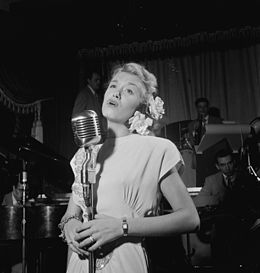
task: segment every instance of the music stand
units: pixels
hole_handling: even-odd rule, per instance
[[[197,154],[201,154],[207,149],[211,146],[215,144],[223,139],[227,140],[233,152],[238,152],[241,147],[242,147],[244,140],[248,135],[249,134],[251,129],[250,125],[246,124],[207,124],[205,127],[206,131],[199,144],[197,147],[196,152]]]

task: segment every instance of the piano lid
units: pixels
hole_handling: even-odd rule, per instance
[[[44,144],[43,144],[34,138],[30,136],[25,136],[27,137],[22,137],[14,138],[12,142],[12,152],[17,155],[18,158],[27,162],[30,169],[33,173],[37,173],[42,176],[46,178],[51,177],[58,180],[65,180],[70,182],[65,182],[69,184],[73,181],[74,176],[70,165],[70,161],[64,157],[54,152],[51,148]]]

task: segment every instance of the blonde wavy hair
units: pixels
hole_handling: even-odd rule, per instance
[[[156,77],[150,72],[142,65],[137,63],[129,62],[131,63],[127,63],[120,66],[116,66],[113,70],[112,74],[112,78],[117,74],[120,72],[124,72],[129,73],[135,75],[141,80],[144,85],[146,89],[146,92],[144,96],[144,100],[143,103],[146,104],[148,103],[151,96],[155,96],[158,92],[158,86]]]
[[[157,80],[154,74],[148,71],[143,65],[136,63],[131,62],[122,65],[114,67],[112,71],[112,79],[119,73],[123,72],[131,74],[137,76],[143,84],[145,88],[145,92],[142,101],[131,118],[130,117],[126,125],[131,133],[136,132],[141,135],[145,135],[152,134],[155,128],[153,127],[159,125],[159,121],[162,117],[165,112],[163,105],[164,103],[159,96],[157,96],[158,91],[158,87]],[[156,123],[153,122],[156,120]]]

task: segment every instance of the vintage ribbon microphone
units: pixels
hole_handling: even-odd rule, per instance
[[[82,166],[81,175],[81,180],[83,191],[83,196],[84,200],[87,210],[88,220],[94,219],[93,196],[93,186],[96,181],[95,169],[96,171],[96,160],[97,152],[95,152],[95,145],[101,142],[102,138],[100,126],[98,117],[94,110],[85,110],[72,118],[72,128],[74,136],[75,143],[80,147],[85,147],[86,158]],[[89,273],[95,273],[95,261],[94,252],[90,252],[89,259]]]

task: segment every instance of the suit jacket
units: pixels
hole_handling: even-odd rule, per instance
[[[10,193],[5,194],[4,199],[3,197],[2,205],[7,206],[12,206],[14,205],[12,196],[12,192],[8,192]]]
[[[217,205],[221,204],[224,200],[224,198],[228,190],[228,189],[224,181],[223,174],[220,172],[217,173],[206,177],[204,185],[198,195],[193,199],[196,206],[196,207],[200,207]]]
[[[72,115],[73,116],[85,110],[94,110],[99,116],[101,113],[101,105],[98,98],[98,95],[93,94],[93,93],[89,87],[88,84],[87,86],[80,90],[75,100],[73,108]]]
[[[199,120],[197,119],[193,120],[188,124],[188,135],[189,139],[192,144],[199,144],[194,142],[197,142],[194,139],[193,132],[197,130],[199,126]],[[221,118],[209,115],[208,119],[208,123],[206,124],[218,124],[222,123],[222,119]]]
[[[72,116],[76,115],[85,110],[92,110],[96,112],[99,118],[101,130],[104,132],[106,131],[106,121],[102,114],[102,110],[101,103],[97,94],[93,94],[91,90],[88,85],[87,86],[80,90],[75,100],[72,113]]]
[[[217,124],[222,123],[222,119],[221,118],[209,115],[208,122],[208,124]],[[188,128],[190,132],[196,129],[197,129],[198,119],[194,119],[196,120],[192,120],[188,125]]]
[[[220,212],[233,216],[240,220],[243,225],[249,227],[253,225],[256,219],[260,218],[260,187],[259,183],[253,176],[248,174],[248,172],[244,171],[238,171],[236,177],[235,181],[233,183],[232,189],[229,189],[224,181],[223,175],[219,172],[206,178],[205,183],[198,195],[193,199],[196,206],[197,207],[214,206],[218,206]]]

